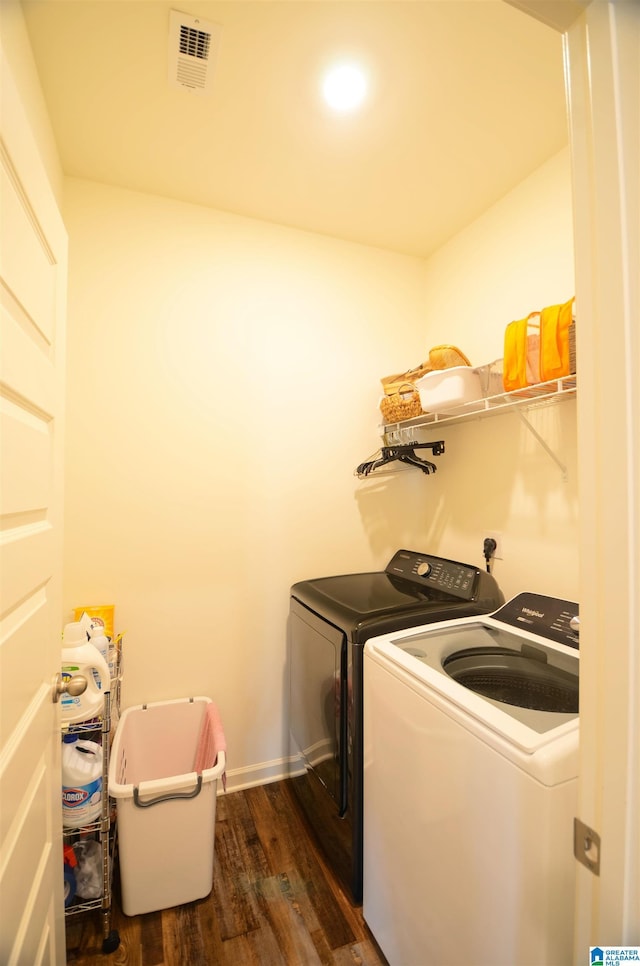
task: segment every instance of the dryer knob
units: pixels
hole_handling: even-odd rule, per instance
[[[570,619],[569,624],[570,628],[577,634],[579,633],[580,625],[580,619],[577,614]]]
[[[418,565],[417,570],[417,574],[422,577],[427,577],[430,573],[432,569],[431,565],[427,562],[423,562]]]

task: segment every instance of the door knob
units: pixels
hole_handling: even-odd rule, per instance
[[[81,695],[86,690],[88,682],[85,676],[78,674],[66,680],[62,680],[62,676],[59,672],[55,678],[52,693],[52,697],[53,703],[57,703],[62,694],[68,694],[75,697]]]

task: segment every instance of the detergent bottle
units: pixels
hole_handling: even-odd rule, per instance
[[[104,660],[108,666],[109,646],[109,640],[105,634],[104,626],[99,624],[92,624],[89,633],[90,643],[98,649]],[[94,670],[94,677],[99,688],[102,689],[98,674]]]
[[[64,723],[75,723],[91,719],[102,713],[104,702],[104,692],[110,690],[110,677],[108,665],[96,647],[88,641],[86,631],[79,622],[68,623],[64,628],[61,667],[63,683],[76,675],[83,675],[88,683],[86,689],[82,694],[75,696],[65,693],[61,697],[61,716]]]
[[[68,828],[78,828],[99,820],[102,808],[102,773],[103,765],[101,744],[88,740],[78,740],[78,734],[66,734],[63,739],[62,752],[62,787],[63,825]]]

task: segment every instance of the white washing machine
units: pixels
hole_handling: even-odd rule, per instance
[[[577,803],[579,721],[578,710],[578,607],[575,603],[534,594],[520,594],[490,616],[456,619],[369,639],[364,650],[364,816],[363,915],[391,966],[563,966],[572,962],[574,891],[573,824]]]

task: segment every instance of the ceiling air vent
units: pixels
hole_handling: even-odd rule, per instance
[[[203,94],[210,93],[212,87],[214,68],[222,29],[219,25],[175,11],[170,11],[169,45],[169,82],[171,86],[180,88],[188,92]]]

